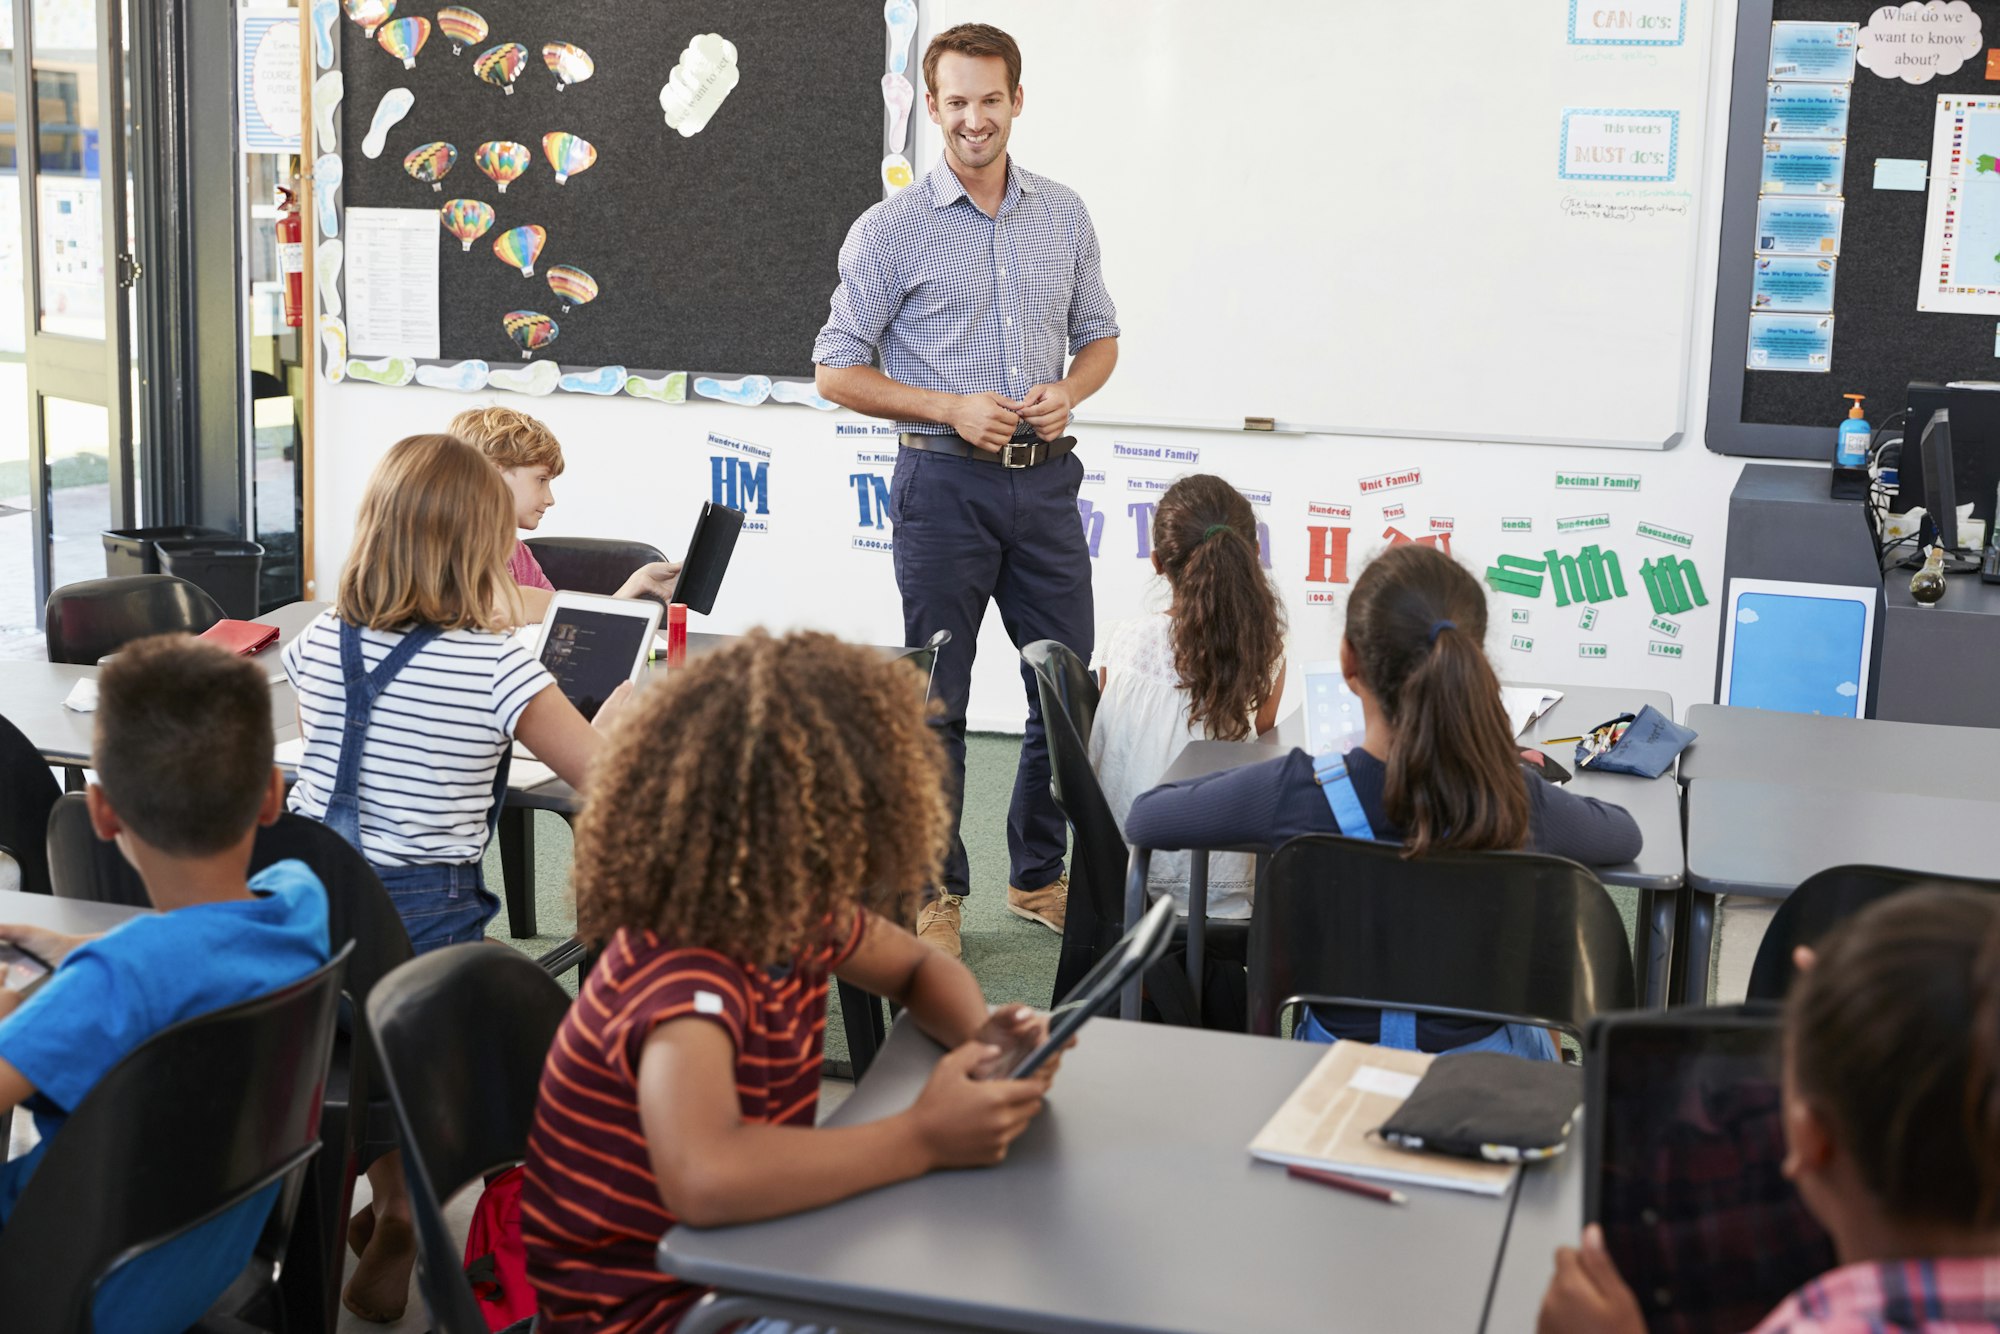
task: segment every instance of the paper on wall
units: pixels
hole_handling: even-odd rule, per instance
[[[356,357],[393,355],[436,359],[440,354],[439,247],[440,217],[435,209],[356,208],[346,209],[347,333],[349,354]]]

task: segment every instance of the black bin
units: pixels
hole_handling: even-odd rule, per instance
[[[189,581],[213,597],[227,618],[252,621],[258,614],[263,547],[253,541],[222,536],[205,536],[155,541],[159,572]]]
[[[187,525],[171,525],[102,531],[107,577],[118,577],[161,572],[156,547],[159,541],[199,538],[228,538],[228,533],[206,527]]]

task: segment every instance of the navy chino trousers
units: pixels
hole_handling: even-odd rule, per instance
[[[894,566],[903,605],[906,643],[921,644],[939,629],[949,629],[952,639],[939,655],[931,692],[943,710],[935,720],[947,748],[953,832],[940,892],[963,895],[970,889],[967,857],[958,829],[963,807],[966,713],[978,632],[991,599],[1016,649],[1045,638],[1060,641],[1088,661],[1095,638],[1090,559],[1076,505],[1084,468],[1074,452],[1030,469],[1007,469],[993,463],[902,447],[889,490]],[[1022,663],[1028,715],[1008,820],[1009,884],[1024,889],[1042,889],[1061,875],[1067,842],[1065,822],[1050,793],[1050,767],[1034,673]]]

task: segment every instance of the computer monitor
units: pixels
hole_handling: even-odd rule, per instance
[[[1934,382],[1911,382],[1908,387],[1898,494],[1890,500],[1890,510],[1900,513],[1924,504],[1928,471],[1924,466],[1920,445],[1922,430],[1939,407],[1950,410],[1954,486],[1960,503],[1973,502],[1973,517],[1991,522],[1994,517],[1995,489],[2000,483],[2000,382],[1956,382],[1946,385]]]
[[[1977,556],[1961,551],[1958,532],[1957,493],[1954,459],[1954,412],[1959,410],[1954,399],[1954,408],[1934,410],[1922,429],[1918,452],[1921,461],[1923,503],[1926,515],[1920,530],[1922,545],[1936,544],[1945,552],[1944,569],[1961,571],[1978,568]]]

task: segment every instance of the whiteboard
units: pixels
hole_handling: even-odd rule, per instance
[[[1570,0],[1431,0],[1423,5],[1342,0],[1283,0],[1258,6],[1146,0],[925,0],[921,39],[963,20],[998,24],[1022,44],[1024,104],[1010,148],[1020,166],[1077,189],[1092,213],[1122,330],[1120,366],[1109,384],[1079,412],[1079,421],[1243,430],[1246,418],[1273,418],[1278,430],[1647,448],[1671,447],[1683,429],[1696,290],[1697,225],[1712,23],[1709,0],[1687,0],[1678,47],[1572,45]],[[1678,121],[1672,181],[1661,183],[1561,179],[1565,112],[1568,108],[1670,111]],[[918,103],[919,170],[936,163],[940,139]],[[1580,0],[1586,17],[1605,8],[1659,8]]]

